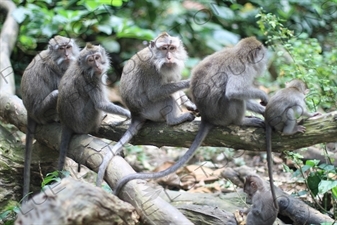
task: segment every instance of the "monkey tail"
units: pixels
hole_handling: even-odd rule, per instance
[[[174,165],[167,169],[159,172],[153,173],[141,173],[131,174],[124,177],[118,182],[114,190],[114,194],[117,196],[125,184],[132,180],[137,179],[155,179],[166,176],[176,171],[180,168],[191,159],[195,152],[201,144],[209,132],[213,127],[213,125],[208,123],[204,121],[201,121],[201,123],[199,127],[199,130],[191,146],[188,150]]]
[[[36,128],[36,123],[33,119],[28,116],[27,117],[27,121],[26,140],[25,152],[24,171],[24,178],[23,197],[23,202],[25,202],[28,200],[28,196],[30,184],[30,170],[32,147],[34,136]]]
[[[98,175],[96,181],[96,186],[100,187],[103,181],[104,175],[108,165],[111,160],[115,155],[119,155],[124,145],[130,141],[138,132],[144,124],[145,120],[141,118],[133,116],[131,122],[130,126],[121,138],[112,148],[107,154],[104,158],[102,163],[99,168]]]
[[[71,129],[64,125],[62,125],[62,133],[61,138],[60,149],[58,165],[58,170],[61,171],[62,171],[65,163],[65,160],[69,146],[71,140],[73,135],[73,131]]]
[[[272,145],[271,141],[272,133],[272,128],[268,123],[266,120],[266,138],[267,156],[267,161],[269,180],[270,184],[270,188],[272,195],[274,203],[275,208],[278,209],[278,204],[276,196],[275,189],[273,183],[274,183],[273,179],[273,175],[272,173],[273,169],[272,152]]]

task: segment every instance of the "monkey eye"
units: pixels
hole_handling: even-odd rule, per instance
[[[101,56],[97,55],[95,56],[95,60],[97,60],[101,58],[99,57]]]
[[[69,49],[73,46],[69,45],[65,48]]]
[[[167,47],[166,46],[162,46],[161,49],[161,50],[166,51],[167,49]]]
[[[60,46],[59,49],[60,50],[64,50],[64,46]]]
[[[174,46],[170,46],[170,51],[172,51],[176,50],[176,47]]]

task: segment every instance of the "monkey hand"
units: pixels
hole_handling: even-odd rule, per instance
[[[297,132],[304,133],[305,133],[306,129],[304,126],[299,125],[298,127],[297,125]]]

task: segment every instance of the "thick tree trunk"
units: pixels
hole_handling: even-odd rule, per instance
[[[19,27],[12,15],[13,12],[16,8],[15,4],[9,0],[2,0],[0,3],[0,8],[7,11],[7,16],[2,28],[0,35],[0,49],[1,47],[0,54],[0,87],[1,93],[15,94],[15,90],[14,73],[9,58],[17,38]]]

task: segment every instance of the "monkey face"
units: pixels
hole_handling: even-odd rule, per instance
[[[58,59],[56,61],[58,65],[62,64],[63,63],[69,64],[70,62],[71,61],[75,59],[75,57],[72,50],[72,44],[67,44],[63,45],[60,45],[56,50],[58,57]]]
[[[151,51],[154,55],[154,63],[159,71],[163,68],[161,67],[164,66],[167,68],[177,67],[175,66],[182,67],[181,62],[182,62],[187,58],[187,54],[182,45],[182,43],[179,38],[170,36],[166,33],[163,33],[157,37],[154,41],[151,41],[150,45]]]
[[[102,55],[99,53],[93,53],[95,54],[88,55],[86,59],[87,64],[91,69],[93,74],[97,76],[102,74],[107,71],[105,71],[105,66],[106,62],[102,59]]]
[[[49,51],[51,52],[51,56],[59,66],[63,67],[65,70],[69,65],[70,61],[74,61],[79,53],[79,49],[73,40],[62,36],[56,36],[50,40],[49,43]]]

